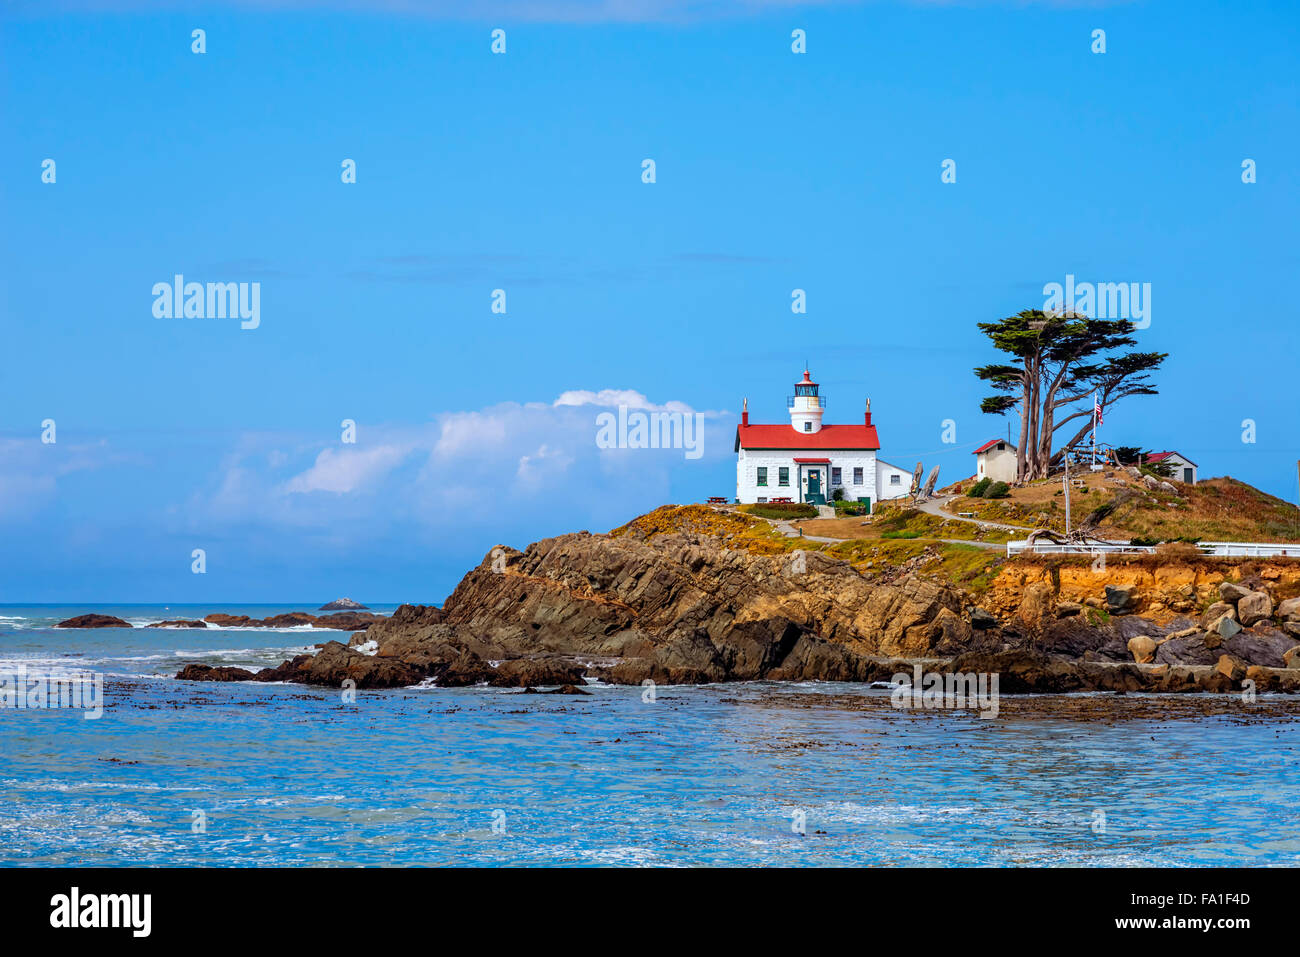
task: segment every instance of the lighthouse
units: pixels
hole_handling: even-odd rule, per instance
[[[809,370],[805,369],[802,380],[795,384],[795,393],[787,399],[787,403],[791,418],[791,425],[798,433],[818,433],[822,428],[822,422],[825,406],[825,399],[819,395],[819,385],[811,380]]]
[[[846,499],[870,506],[876,502],[905,496],[910,486],[911,472],[878,459],[880,443],[868,399],[860,423],[823,423],[827,399],[820,394],[820,387],[805,368],[802,379],[794,384],[794,394],[786,397],[789,421],[770,424],[750,422],[749,401],[745,400],[736,435],[737,474],[736,499],[742,503],[797,502],[823,506],[831,499]]]

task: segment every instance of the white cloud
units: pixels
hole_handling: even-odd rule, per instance
[[[287,483],[286,490],[292,493],[304,493],[318,491],[341,493],[353,492],[387,474],[415,449],[410,445],[382,445],[372,448],[324,449],[319,453],[313,466]]]
[[[663,405],[657,405],[649,401],[646,396],[633,390],[604,389],[596,392],[588,390],[572,390],[564,392],[554,401],[553,406],[598,406],[606,408],[616,408],[623,405],[630,409],[650,411],[693,412],[692,408],[684,403],[671,400]]]
[[[598,414],[623,404],[649,411],[690,411],[681,401],[654,402],[634,390],[573,390],[550,402],[504,403],[476,410],[443,413],[421,425],[362,424],[356,446],[280,434],[245,434],[216,470],[210,485],[167,511],[177,530],[208,535],[214,528],[236,536],[292,528],[342,548],[348,542],[369,544],[384,537],[426,536],[432,544],[474,527],[524,524],[534,528],[608,527],[667,501],[675,488],[699,486],[711,495],[726,487],[734,421],[726,412],[705,412],[704,458],[686,459],[685,449],[601,449],[596,444]]]

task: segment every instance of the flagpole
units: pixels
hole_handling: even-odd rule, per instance
[[[1093,425],[1092,432],[1092,465],[1095,469],[1097,463],[1096,456],[1096,442],[1097,420],[1097,411],[1098,407],[1097,398],[1097,394],[1095,391],[1094,396]]]

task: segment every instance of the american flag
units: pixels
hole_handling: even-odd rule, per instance
[[[1098,398],[1095,393],[1094,398],[1094,428],[1103,424],[1102,413],[1102,408],[1099,402]]]

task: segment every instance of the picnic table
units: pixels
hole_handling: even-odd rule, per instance
[[[708,498],[708,505],[728,504],[728,499],[724,496],[712,496]]]
[[[791,503],[792,499],[789,497],[775,497],[770,499],[770,502],[775,504],[778,503]]]

